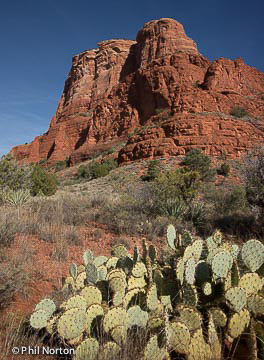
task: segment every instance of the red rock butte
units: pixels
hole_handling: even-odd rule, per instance
[[[175,20],[165,18],[146,23],[137,36],[136,41],[120,39],[116,39],[100,42],[97,49],[87,50],[73,57],[72,64],[56,113],[51,121],[49,129],[45,134],[38,136],[29,144],[16,146],[12,150],[13,157],[20,163],[31,163],[47,160],[52,163],[69,158],[71,164],[86,160],[95,150],[111,148],[115,144],[123,144],[118,156],[119,163],[124,163],[139,159],[183,155],[192,148],[201,148],[207,155],[217,156],[224,154],[229,158],[236,158],[251,148],[263,144],[264,136],[264,74],[252,67],[246,65],[242,59],[231,60],[220,58],[212,63],[199,53],[195,42],[186,35],[183,26]],[[230,115],[230,111],[235,106],[246,109],[248,116],[240,118]]]

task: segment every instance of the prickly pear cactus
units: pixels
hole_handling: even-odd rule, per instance
[[[29,320],[32,328],[38,331],[45,328],[52,341],[57,338],[68,346],[75,348],[74,360],[91,359],[115,359],[125,354],[126,343],[140,334],[146,341],[142,346],[140,356],[147,360],[155,358],[165,360],[183,357],[187,360],[213,360],[222,356],[230,350],[235,339],[250,333],[252,338],[260,337],[264,339],[264,255],[262,243],[257,240],[249,240],[241,246],[222,241],[222,234],[218,231],[206,240],[195,238],[188,232],[180,233],[170,224],[167,230],[167,243],[171,250],[166,261],[159,256],[155,247],[143,241],[143,255],[136,246],[133,257],[123,245],[118,245],[113,248],[111,257],[101,256],[94,257],[90,250],[85,251],[82,264],[70,266],[70,276],[66,280],[63,289],[64,301],[57,304],[51,299],[43,299],[36,306]],[[254,350],[257,355],[261,355],[264,348],[263,344],[261,349]],[[255,347],[261,346],[255,341]]]

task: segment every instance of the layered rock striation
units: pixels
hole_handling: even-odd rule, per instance
[[[50,163],[69,158],[72,164],[87,159],[94,150],[110,147],[117,143],[125,143],[119,154],[119,163],[159,156],[175,156],[184,154],[193,147],[201,148],[208,154],[215,156],[224,153],[227,157],[236,158],[253,146],[264,144],[264,74],[245,64],[242,59],[230,60],[221,58],[212,63],[199,53],[195,42],[186,35],[182,25],[173,19],[161,19],[146,23],[139,32],[135,41],[117,39],[100,42],[97,49],[85,51],[73,57],[71,69],[56,113],[51,121],[49,130],[43,135],[39,136],[30,144],[17,146],[11,150],[14,158],[21,162],[36,162],[45,159]],[[234,106],[245,109],[248,115],[242,118],[231,116],[230,112]]]

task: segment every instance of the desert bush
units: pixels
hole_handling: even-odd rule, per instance
[[[230,171],[230,165],[226,163],[222,163],[220,167],[220,168],[217,169],[217,174],[220,175],[227,177],[229,175]]]
[[[203,226],[205,224],[207,217],[207,210],[203,201],[199,200],[195,200],[190,203],[187,207],[183,217],[185,221],[191,222],[195,228],[199,228]]]
[[[248,113],[245,108],[238,106],[234,106],[230,111],[230,115],[231,115],[237,118],[242,118],[248,115]]]
[[[111,170],[115,169],[118,165],[115,159],[108,159],[100,163],[96,161],[93,161],[87,165],[81,165],[78,170],[77,174],[77,178],[82,178],[90,180],[106,176]]]
[[[148,165],[148,166],[146,174],[141,176],[141,180],[146,181],[152,181],[159,176],[161,171],[160,168],[160,162],[157,160],[151,160]]]
[[[42,168],[40,166],[36,165],[32,173],[31,178],[31,193],[33,196],[40,195],[50,196],[55,194],[57,190],[58,182],[58,181],[55,175],[49,173]]]
[[[254,210],[258,219],[264,219],[264,147],[261,147],[251,151],[244,157],[243,162],[241,166],[241,177],[244,183],[246,191],[247,200]]]
[[[211,166],[211,160],[209,156],[203,154],[200,149],[193,149],[188,152],[184,158],[181,163],[188,171],[195,171],[199,173],[200,179],[202,181],[211,181],[213,180],[215,175],[215,171]]]
[[[8,189],[10,190],[6,190],[2,191],[1,198],[3,204],[7,204],[16,207],[25,205],[29,200],[30,196],[30,192],[29,189],[25,189],[13,190]]]
[[[1,216],[0,219],[0,246],[10,246],[14,241],[17,231],[17,224],[15,220],[6,216]]]
[[[66,169],[69,165],[69,159],[64,159],[66,160],[61,160],[55,163],[52,167],[53,169],[54,167],[55,172],[60,171]]]
[[[0,161],[0,189],[5,189],[5,188],[13,190],[26,189],[30,187],[32,171],[32,166],[18,166],[16,162],[12,159],[10,155],[5,155],[7,156],[2,157]]]

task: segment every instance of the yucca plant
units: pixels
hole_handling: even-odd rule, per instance
[[[187,208],[184,202],[181,200],[177,198],[173,198],[175,199],[167,199],[160,204],[160,209],[163,215],[170,216],[177,218],[183,217],[185,215]]]
[[[17,206],[22,206],[25,204],[26,204],[29,199],[30,195],[30,191],[27,189],[19,189],[21,190],[13,191],[15,190],[10,190],[3,192],[2,197],[3,202],[9,205],[19,207]]]

